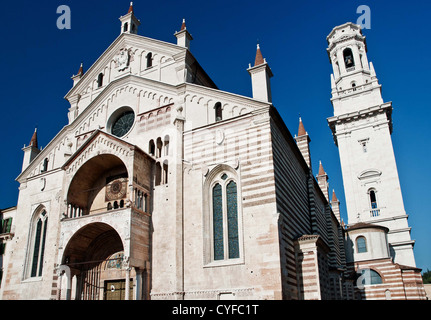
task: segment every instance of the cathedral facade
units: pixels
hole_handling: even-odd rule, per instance
[[[300,300],[359,299],[425,299],[420,269],[415,268],[413,246],[396,174],[395,159],[391,153],[391,105],[383,102],[374,70],[366,60],[365,40],[358,25],[348,24],[335,28],[328,37],[328,53],[333,66],[332,87],[334,114],[328,121],[340,151],[350,224],[345,225],[340,216],[339,202],[334,191],[331,195],[322,163],[316,176],[310,162],[309,137],[301,120],[297,133],[293,137],[272,102],[270,82],[272,72],[258,45],[254,65],[249,67],[252,84],[252,98],[219,90],[190,51],[191,36],[184,21],[173,44],[138,35],[139,22],[131,5],[127,14],[121,17],[121,34],[87,71],[80,68],[66,97],[70,104],[67,124],[43,149],[39,149],[36,130],[24,152],[17,207],[2,210],[1,299],[145,300],[168,299],[289,299]],[[361,163],[375,161],[371,166],[361,167]],[[388,168],[395,174],[388,177]]]

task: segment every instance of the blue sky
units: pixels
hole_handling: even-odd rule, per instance
[[[135,0],[135,13],[142,23],[138,34],[175,44],[174,32],[179,30],[183,17],[187,22],[188,29],[193,36],[191,51],[220,89],[251,97],[251,81],[246,69],[254,60],[257,40],[274,74],[272,85],[273,102],[293,135],[297,132],[299,113],[311,138],[312,165],[316,173],[320,159],[329,177],[330,189],[334,188],[342,204],[342,218],[347,221],[338,151],[334,143],[326,119],[332,115],[330,80],[331,67],[326,51],[326,37],[334,26],[350,21],[355,23],[360,15],[356,12],[358,5],[368,5],[371,10],[371,30],[364,30],[368,46],[368,59],[373,63],[382,86],[384,100],[393,102],[394,111],[393,116],[394,132],[392,136],[405,206],[414,238],[417,267],[431,270],[431,254],[429,249],[431,242],[431,214],[427,201],[430,194],[429,182],[431,178],[429,120],[431,113],[430,109],[428,81],[431,65],[428,61],[431,49],[428,22],[431,5],[428,1],[412,0],[407,2],[393,1],[350,0],[268,1],[149,1]],[[21,170],[24,144],[28,144],[36,125],[38,129],[39,145],[45,146],[67,122],[68,102],[63,98],[72,86],[71,76],[77,73],[80,63],[84,61],[84,69],[88,69],[120,33],[119,17],[127,12],[129,2],[114,0],[34,1],[22,0],[18,3],[3,1],[0,6],[0,18],[2,75],[0,80],[2,120],[0,145],[3,155],[0,170],[0,209],[16,205],[19,184],[15,181]],[[59,5],[68,5],[71,10],[71,30],[59,30],[56,25],[58,15],[56,11]]]

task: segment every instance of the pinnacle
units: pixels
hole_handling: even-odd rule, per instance
[[[259,44],[257,44],[257,48],[255,61],[254,66],[260,65],[264,63],[265,63],[265,61],[263,57],[260,49]]]

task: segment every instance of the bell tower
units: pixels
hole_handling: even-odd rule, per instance
[[[367,46],[365,37],[362,33],[360,26],[352,23],[346,23],[333,29],[327,38],[328,44],[327,52],[333,69],[331,76],[332,103],[335,115],[327,120],[333,133],[334,140],[339,150],[346,201],[349,225],[360,223],[368,223],[389,228],[388,239],[390,254],[395,263],[415,267],[415,261],[413,251],[414,241],[411,240],[408,222],[408,216],[405,211],[391,137],[392,131],[392,103],[383,101],[381,90],[373,65],[367,60]]]

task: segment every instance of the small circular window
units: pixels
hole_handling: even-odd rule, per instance
[[[134,122],[135,116],[134,112],[130,110],[128,110],[118,115],[112,124],[111,131],[112,134],[118,137],[122,137],[128,133],[132,127]]]

